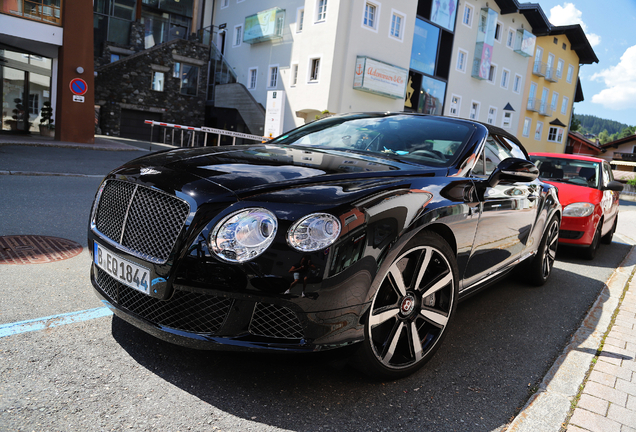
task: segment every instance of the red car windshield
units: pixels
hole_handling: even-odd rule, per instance
[[[543,180],[568,183],[595,188],[598,188],[600,176],[600,164],[597,162],[582,160],[531,155],[530,157],[540,171],[539,177]]]

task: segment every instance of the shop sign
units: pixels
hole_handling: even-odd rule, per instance
[[[243,38],[243,42],[251,44],[269,40],[281,38],[284,25],[285,11],[279,8],[274,8],[246,17],[245,20]]]
[[[276,91],[267,91],[266,114],[266,119],[264,127],[264,136],[267,138],[272,138],[280,136],[283,132],[285,101],[285,91],[274,90]]]
[[[355,64],[354,81],[353,88],[359,90],[376,94],[397,99],[404,99],[406,90],[406,85],[408,77],[408,70],[404,68],[363,56],[358,56]]]

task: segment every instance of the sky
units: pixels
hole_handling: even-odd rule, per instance
[[[587,36],[600,63],[581,66],[579,74],[585,100],[574,104],[575,114],[587,114],[624,123],[630,126],[636,126],[636,0],[612,0],[608,1],[596,0],[537,0],[552,25],[561,25],[580,24]],[[519,3],[527,3],[523,0]]]

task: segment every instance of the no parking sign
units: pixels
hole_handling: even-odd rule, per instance
[[[84,102],[84,99],[83,95],[87,92],[88,88],[87,83],[83,79],[79,78],[75,78],[70,81],[69,87],[73,95],[73,101],[78,102]]]

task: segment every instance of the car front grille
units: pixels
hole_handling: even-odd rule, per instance
[[[179,330],[193,332],[215,334],[224,323],[233,304],[233,300],[222,297],[176,290],[170,300],[162,300],[146,295],[127,286],[117,281],[101,269],[97,268],[95,279],[99,288],[109,297],[111,302],[153,323]]]
[[[95,226],[98,231],[112,241],[126,248],[141,258],[160,263],[166,262],[190,211],[189,203],[181,199],[147,187],[118,180],[108,180],[105,185],[101,194],[95,216]]]
[[[560,230],[559,235],[560,238],[564,239],[573,240],[577,240],[581,238],[583,236],[584,232],[580,231],[562,230]]]
[[[304,336],[302,326],[297,316],[293,311],[286,307],[272,304],[257,303],[249,327],[249,332],[254,335],[285,339],[302,339]]]

